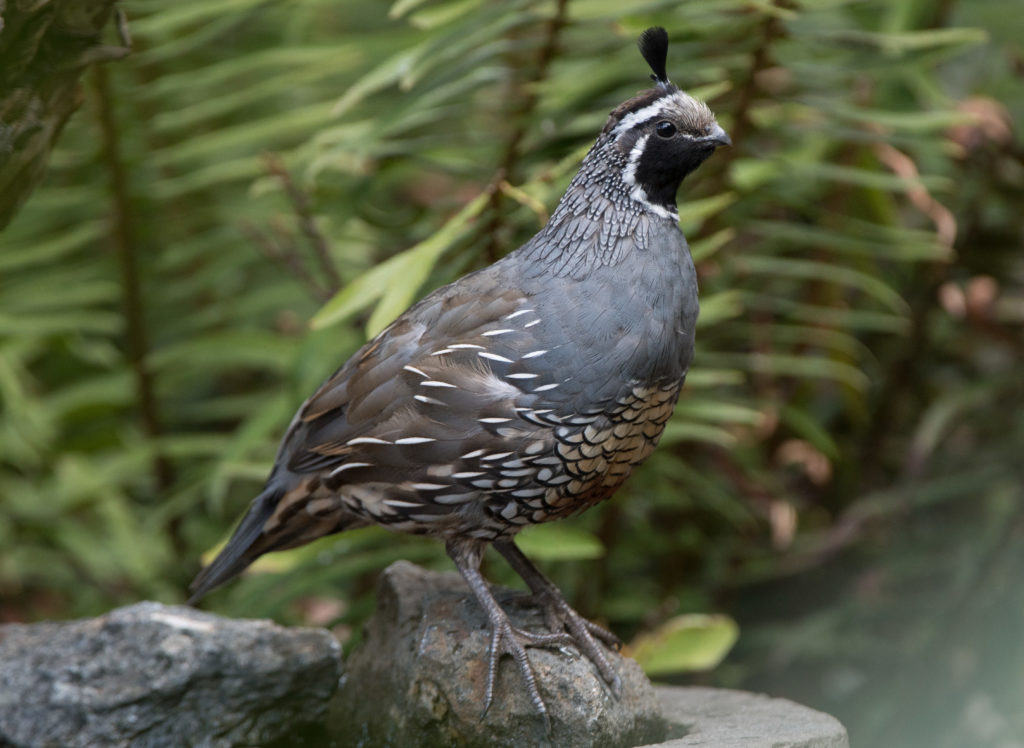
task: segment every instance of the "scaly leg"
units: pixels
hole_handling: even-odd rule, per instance
[[[575,645],[598,669],[602,677],[616,696],[621,695],[621,680],[597,641],[599,639],[612,648],[618,649],[622,642],[612,633],[580,616],[568,603],[558,589],[518,548],[512,540],[500,540],[492,543],[514,570],[521,576],[544,607],[548,622],[553,631],[560,632],[567,629]]]
[[[452,540],[447,544],[446,550],[486,613],[491,627],[491,637],[488,662],[488,679],[486,688],[484,714],[489,709],[493,701],[498,664],[502,655],[510,654],[518,665],[523,676],[530,701],[543,719],[548,735],[551,730],[550,716],[538,689],[535,675],[527,657],[525,646],[565,647],[575,643],[572,637],[565,633],[538,634],[515,628],[497,602],[479,571],[479,567],[485,544],[481,541]]]

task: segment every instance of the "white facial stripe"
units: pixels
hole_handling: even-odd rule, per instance
[[[662,218],[678,221],[678,214],[663,206],[651,202],[643,187],[636,182],[636,171],[645,146],[650,138],[650,134],[644,134],[638,138],[629,155],[626,167],[623,172],[623,181],[632,188],[630,197],[651,212]],[[625,116],[613,130],[612,134],[616,137],[627,130],[653,119],[663,116],[671,101],[681,107],[695,101],[681,90],[669,96],[661,98],[649,105]],[[687,133],[681,133],[685,137],[690,137]]]
[[[659,99],[654,103],[643,108],[628,114],[617,124],[612,133],[616,137],[627,130],[631,129],[637,125],[655,118],[661,115],[665,108],[666,98],[664,97]]]
[[[651,202],[648,198],[646,193],[641,186],[637,185],[630,194],[631,198],[642,205],[647,209],[662,218],[673,220],[678,223],[679,217],[677,213],[665,207]]]
[[[649,139],[650,134],[644,134],[638,139],[630,153],[628,158],[626,167],[623,172],[623,179],[626,184],[633,187],[637,184],[635,177],[640,158]]]
[[[685,108],[696,104],[696,100],[680,90],[670,95],[659,98],[654,103],[626,115],[615,127],[611,133],[615,137],[639,124],[646,122],[659,116],[663,116],[670,104],[674,103],[677,107]]]
[[[679,221],[678,214],[660,205],[655,204],[650,201],[643,187],[636,182],[636,171],[641,155],[651,135],[645,134],[638,139],[630,153],[626,167],[623,172],[623,181],[633,188],[630,193],[631,198],[642,205],[647,209],[660,217]]]

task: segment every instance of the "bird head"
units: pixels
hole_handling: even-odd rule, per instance
[[[622,178],[631,191],[631,197],[657,212],[675,213],[675,195],[682,180],[712,154],[716,148],[731,144],[730,138],[718,124],[714,115],[706,104],[683,91],[669,81],[666,72],[668,37],[664,28],[655,27],[647,30],[640,36],[638,43],[641,53],[652,69],[655,86],[624,102],[612,112],[602,132],[602,137],[610,139],[626,160]]]

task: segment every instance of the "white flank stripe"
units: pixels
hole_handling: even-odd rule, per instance
[[[529,328],[536,325],[541,323],[541,319],[536,319],[524,325],[524,328]]]
[[[505,423],[511,421],[512,419],[504,417],[487,417],[478,419],[479,422],[484,423],[496,424],[499,423]]]
[[[483,358],[500,362],[505,363],[513,363],[512,360],[503,356],[485,351],[478,351],[477,355]]]
[[[512,332],[515,330],[511,329],[499,329],[497,330],[493,330],[482,333],[482,336],[487,337],[496,336]]]
[[[394,445],[411,445],[427,443],[437,441],[433,438],[423,437],[406,437],[395,440]]]
[[[392,443],[386,440],[373,437],[358,437],[347,441],[345,445],[372,444],[379,444],[388,445]]]
[[[536,350],[538,351],[533,351],[523,355],[522,358],[527,359],[534,358],[545,354],[549,351],[545,350]]]
[[[361,462],[350,462],[342,465],[332,471],[329,475],[334,476],[350,469],[371,466],[371,463]]]
[[[484,346],[473,344],[466,344],[452,344],[447,347],[450,349],[474,349],[483,350]]]
[[[383,503],[388,506],[394,508],[399,508],[422,507],[422,503],[418,502],[411,502],[395,499],[385,499]]]
[[[453,351],[449,348],[445,348],[434,352],[429,355],[434,356],[436,356],[450,353]]]
[[[429,404],[441,406],[447,406],[446,403],[438,399],[423,395],[414,395],[414,399],[424,403]]]
[[[435,380],[428,380],[430,379],[420,382],[420,386],[437,387],[456,388],[456,385],[446,382]]]
[[[513,454],[514,453],[510,451],[500,453],[495,453],[481,458],[481,461],[486,461],[505,458]]]
[[[419,369],[413,366],[409,365],[404,365],[403,369],[411,372],[421,376],[422,377],[427,378],[430,376],[425,373]]]
[[[466,471],[466,472],[453,473],[450,477],[456,479],[466,479],[473,478],[481,476],[485,474],[484,472],[474,471]]]
[[[541,488],[522,489],[511,492],[511,495],[518,498],[533,498],[544,494],[548,489],[545,487]]]
[[[444,494],[431,497],[431,501],[438,504],[443,504],[447,505],[464,503],[473,498],[474,494],[470,493],[455,493],[453,494]]]
[[[539,375],[535,373],[513,373],[506,375],[506,378],[511,379],[528,379],[537,378]]]
[[[539,392],[548,391],[557,388],[559,385],[559,383],[548,384],[544,385],[534,388],[533,392]]]
[[[532,309],[522,309],[502,317],[503,320],[510,320],[522,315],[535,311]]]
[[[484,449],[478,449],[461,455],[460,459],[470,459],[478,457],[486,453]]]
[[[447,487],[443,484],[428,483],[424,482],[422,483],[412,483],[412,489],[426,491],[438,490]]]

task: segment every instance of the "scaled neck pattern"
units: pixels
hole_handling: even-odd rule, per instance
[[[545,227],[520,250],[546,275],[553,274],[560,277],[583,278],[595,267],[616,265],[627,259],[631,253],[649,249],[653,229],[669,224],[678,230],[678,216],[675,211],[647,200],[642,189],[635,181],[635,170],[644,143],[638,142],[625,154],[612,137],[607,133],[601,135],[590,150]]]

